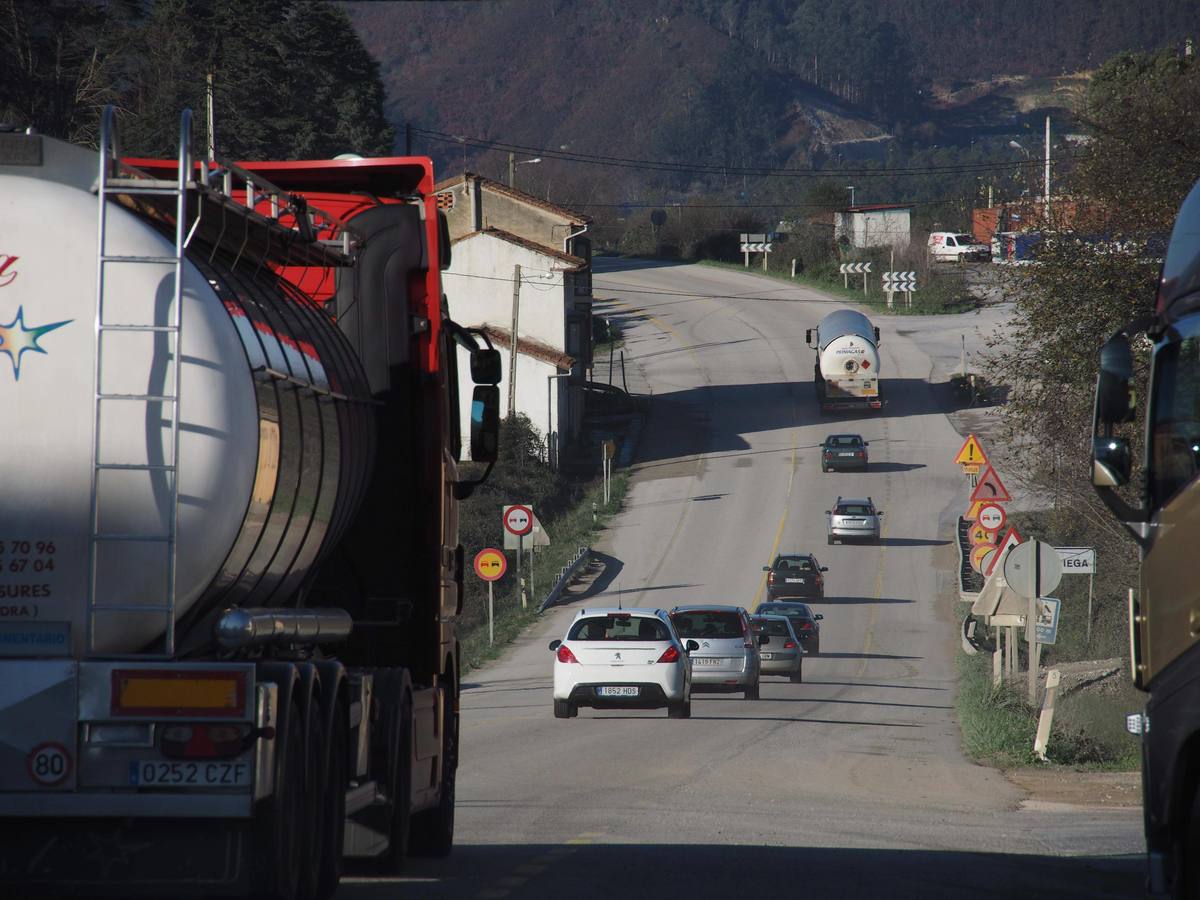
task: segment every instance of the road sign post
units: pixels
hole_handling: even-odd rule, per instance
[[[476,575],[488,583],[488,622],[489,644],[494,644],[494,603],[493,584],[505,574],[507,567],[507,561],[502,551],[494,548],[485,548],[474,556],[473,567]]]
[[[1004,576],[1009,585],[1019,594],[1028,598],[1028,609],[1026,621],[1026,637],[1029,649],[1028,682],[1028,703],[1036,706],[1040,649],[1037,626],[1040,600],[1043,594],[1056,588],[1062,576],[1062,565],[1052,545],[1033,539],[1012,549],[1004,563]]]
[[[1086,632],[1086,645],[1090,646],[1090,634],[1092,625],[1094,576],[1096,571],[1096,549],[1087,547],[1056,547],[1055,550],[1063,564],[1064,574],[1085,574],[1089,575],[1088,590]]]

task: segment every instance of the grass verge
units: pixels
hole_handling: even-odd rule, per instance
[[[551,546],[535,550],[532,580],[533,590],[528,596],[526,609],[521,607],[519,594],[515,589],[495,597],[494,643],[490,643],[486,620],[464,630],[460,636],[461,660],[464,671],[477,668],[496,658],[539,617],[538,607],[556,581],[560,571],[576,554],[580,547],[591,546],[608,521],[620,510],[623,498],[628,488],[629,474],[623,471],[613,474],[608,505],[603,503],[603,489],[599,482],[592,484],[574,507],[544,524],[553,541]]]
[[[878,285],[868,282],[869,293],[865,295],[861,289],[861,275],[850,277],[851,288],[844,287],[839,274],[830,278],[830,272],[836,272],[836,268],[822,274],[799,273],[794,278],[786,271],[746,267],[742,264],[702,259],[696,264],[761,275],[790,284],[815,289],[848,301],[865,305],[883,314],[894,315],[933,315],[964,312],[977,308],[978,302],[963,290],[959,280],[948,275],[933,275],[918,284],[911,306],[906,304],[901,295],[897,294],[892,309],[887,307],[886,296]],[[853,287],[855,278],[859,279],[857,288]]]

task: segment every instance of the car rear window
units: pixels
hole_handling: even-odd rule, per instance
[[[811,610],[806,604],[791,604],[784,606],[779,606],[762,604],[758,608],[758,612],[764,615],[778,615],[790,618],[807,618],[811,616]]]
[[[871,507],[861,504],[842,504],[836,507],[837,515],[842,515],[863,516],[872,514]]]
[[[679,636],[684,639],[697,638],[734,639],[744,637],[740,615],[734,612],[716,611],[675,613],[672,617],[672,621]]]
[[[581,618],[572,627],[568,635],[569,641],[666,641],[672,639],[665,624],[660,619],[644,616],[634,616],[606,615]]]
[[[829,442],[830,446],[841,447],[858,447],[861,443],[860,439],[856,437],[843,436],[832,438]]]
[[[781,571],[785,570],[790,571],[810,572],[814,569],[810,558],[783,558],[778,561],[776,565],[776,569]]]
[[[786,622],[766,620],[759,620],[759,633],[764,633],[770,636],[790,637],[789,629]]]

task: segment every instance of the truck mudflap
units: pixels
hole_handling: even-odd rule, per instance
[[[59,897],[67,890],[73,896],[166,896],[181,889],[209,895],[244,894],[251,888],[252,834],[249,823],[217,821],[86,819],[62,820],[9,818],[0,822],[0,896],[27,898],[48,894]]]

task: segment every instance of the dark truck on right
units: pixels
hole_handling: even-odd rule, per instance
[[[1200,194],[1199,182],[1182,205],[1167,249],[1153,312],[1118,331],[1101,348],[1094,414],[1092,482],[1102,500],[1134,536],[1141,553],[1139,588],[1128,595],[1133,683],[1149,695],[1143,714],[1128,716],[1128,729],[1142,738],[1144,822],[1147,847],[1148,887],[1152,895],[1176,898],[1200,898],[1200,583],[1193,564],[1200,545]],[[1130,437],[1135,417],[1134,388],[1134,345],[1150,347],[1149,395],[1139,476],[1132,476],[1134,451]]]

